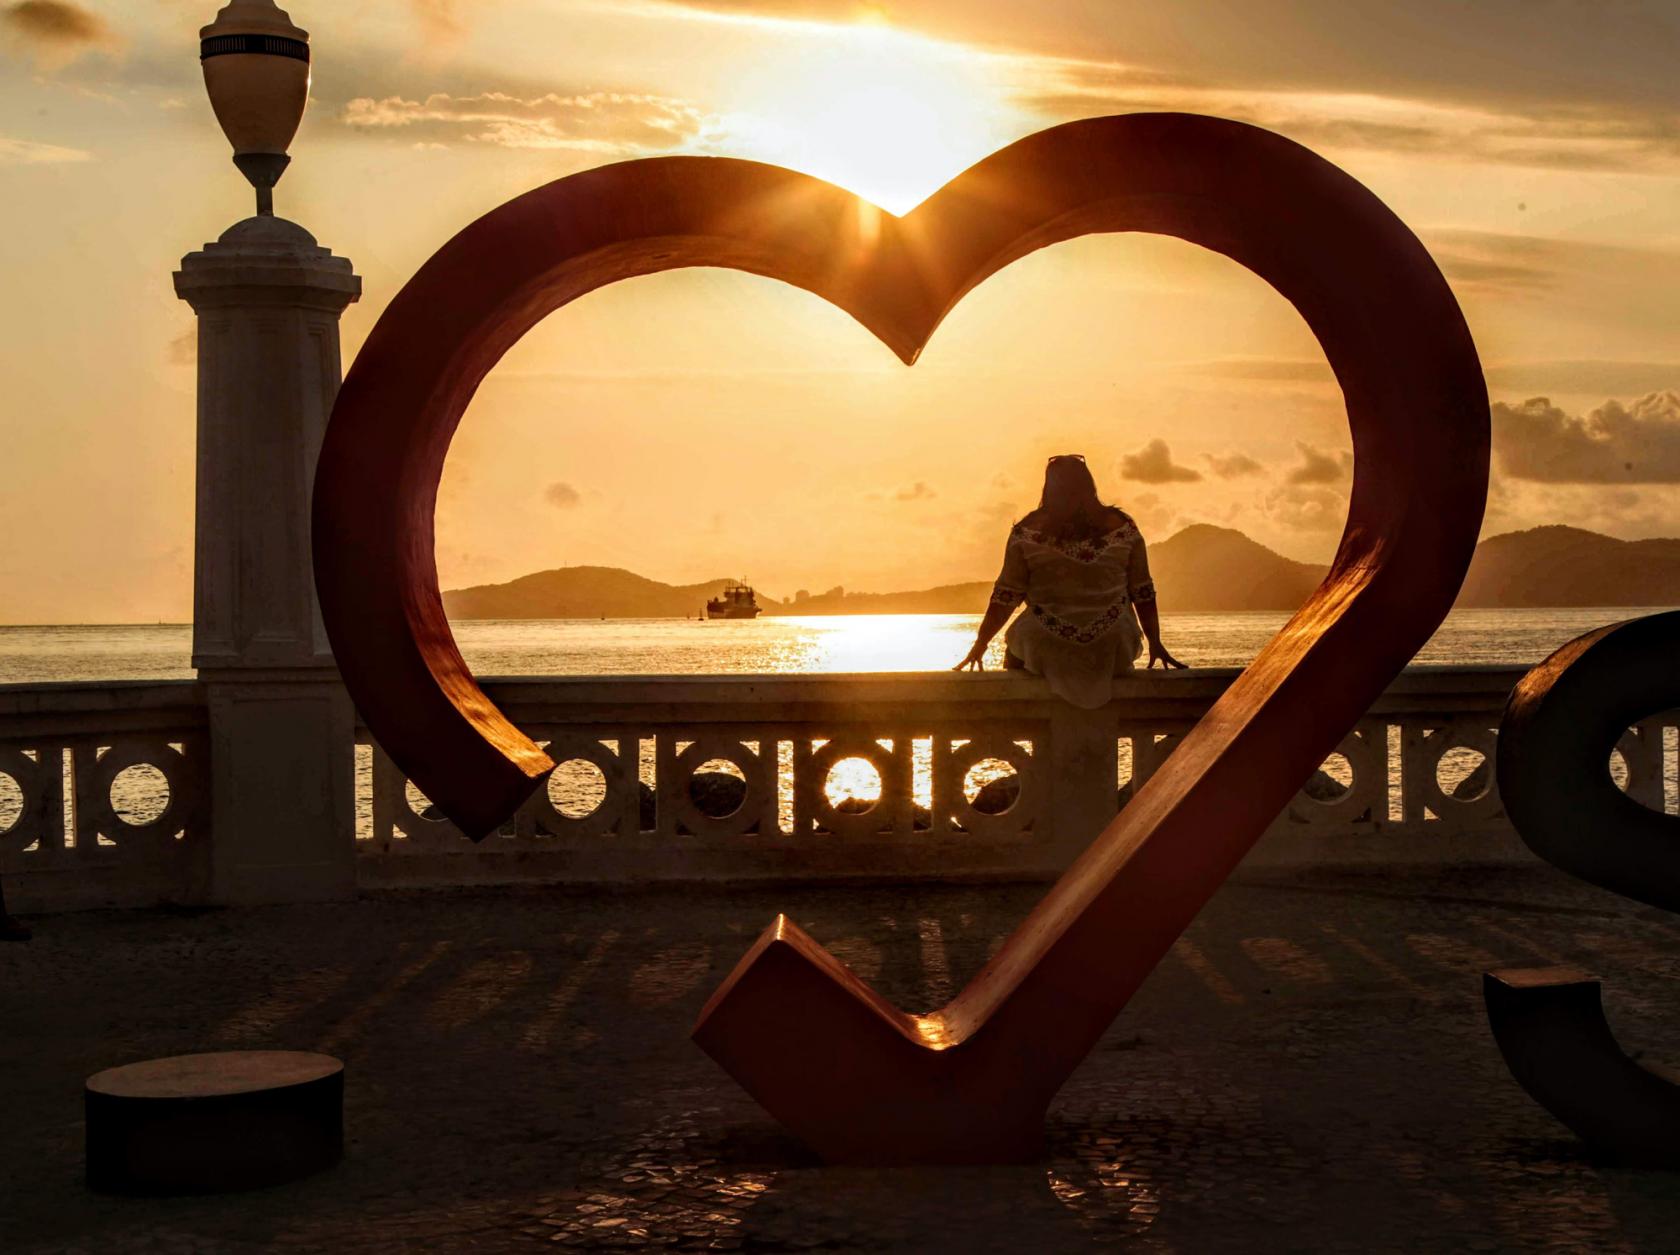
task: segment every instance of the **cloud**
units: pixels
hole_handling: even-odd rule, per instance
[[[617,154],[691,147],[710,137],[717,127],[716,121],[686,102],[660,96],[604,92],[522,98],[498,91],[469,96],[434,93],[421,102],[393,95],[380,100],[365,96],[349,101],[340,117],[345,126],[368,133],[385,133],[406,141],[439,143],[462,142],[530,149],[568,149],[605,154]]]
[[[543,492],[543,499],[550,505],[558,509],[565,510],[574,508],[581,503],[581,494],[571,484],[561,481],[556,481],[548,485]]]
[[[1214,475],[1221,479],[1231,479],[1261,474],[1265,468],[1260,462],[1246,454],[1235,453],[1225,456],[1208,454],[1203,455]]]
[[[711,14],[723,17],[757,19],[767,18],[799,21],[846,22],[887,16],[887,6],[879,3],[864,3],[859,0],[658,0],[662,4],[700,14]]]
[[[1572,268],[1565,253],[1572,246],[1540,237],[1465,230],[1435,230],[1426,233],[1432,256],[1457,290],[1507,295],[1540,295],[1555,287],[1563,271]]]
[[[92,154],[82,150],[37,143],[0,136],[0,167],[11,165],[31,165],[76,163],[91,160]]]
[[[1120,463],[1121,474],[1125,479],[1142,483],[1157,484],[1200,481],[1203,477],[1199,471],[1173,463],[1169,448],[1163,439],[1155,438],[1137,453],[1122,456]]]
[[[1484,373],[1490,386],[1506,388],[1528,395],[1559,393],[1610,395],[1641,395],[1674,387],[1680,380],[1680,361],[1650,362],[1607,359],[1560,359],[1537,361],[1509,361],[1485,365]]]
[[[1680,165],[1680,122],[1670,108],[1638,104],[1560,103],[1554,100],[1482,104],[1430,100],[1358,90],[1314,90],[1291,86],[1211,86],[1122,63],[1042,56],[1020,58],[1018,103],[1056,119],[1117,112],[1168,110],[1210,113],[1272,129],[1314,148],[1430,156],[1447,160],[1554,169],[1637,170]]]
[[[938,495],[925,481],[916,481],[912,486],[898,490],[894,495],[894,500],[901,502],[907,502],[931,499]]]
[[[1180,363],[1180,368],[1194,374],[1219,378],[1282,383],[1334,383],[1334,376],[1327,361],[1323,359],[1301,359],[1254,357],[1230,357]]]
[[[1644,285],[1680,280],[1680,256],[1671,250],[1522,234],[1435,228],[1421,232],[1440,268],[1457,290],[1496,295],[1533,297],[1548,295],[1565,283],[1599,289],[1611,278],[1632,279]]]
[[[1673,391],[1653,392],[1626,405],[1612,398],[1582,417],[1571,416],[1543,396],[1512,405],[1500,402],[1493,406],[1493,449],[1504,474],[1516,479],[1569,484],[1680,484],[1680,395]]]
[[[1346,521],[1347,499],[1339,493],[1326,488],[1290,483],[1274,489],[1266,498],[1265,509],[1268,516],[1279,525],[1292,530],[1309,531],[1327,531],[1341,528]]]
[[[78,46],[102,43],[110,38],[110,30],[103,18],[75,5],[57,0],[21,0],[0,11],[0,16],[8,26],[28,39],[46,44]]]
[[[423,37],[427,43],[441,43],[453,40],[463,33],[464,27],[456,0],[409,0],[409,4],[419,21]]]
[[[1348,476],[1352,466],[1352,456],[1351,452],[1330,453],[1304,442],[1297,441],[1296,446],[1302,461],[1286,473],[1286,482],[1291,485],[1319,485],[1336,483]]]
[[[1680,284],[1680,253],[1668,248],[1637,246],[1527,234],[1438,227],[1418,230],[1439,268],[1461,296],[1558,299],[1559,289],[1566,289],[1569,299],[1579,302],[1579,290],[1602,291],[1608,282],[1644,287]],[[1281,383],[1335,383],[1328,362],[1321,358],[1261,357],[1220,358],[1179,362],[1178,369],[1198,375]]]
[[[1131,498],[1125,504],[1126,511],[1132,516],[1146,536],[1166,536],[1176,531],[1181,522],[1181,516],[1171,503],[1163,502],[1158,493],[1146,492]]]
[[[1589,530],[1626,538],[1676,536],[1672,488],[1665,485],[1619,487],[1600,484],[1567,484],[1534,482],[1495,476],[1491,482],[1484,536],[1563,522]]]
[[[85,53],[111,47],[117,42],[107,22],[97,14],[62,0],[19,0],[0,9],[0,28],[43,68],[56,69],[68,64]]]

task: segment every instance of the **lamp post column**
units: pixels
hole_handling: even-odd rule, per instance
[[[198,314],[198,407],[193,663],[208,690],[211,737],[211,898],[225,904],[345,898],[354,892],[354,715],[333,663],[315,598],[310,551],[310,490],[324,430],[341,378],[339,317],[362,287],[348,260],[334,256],[296,223],[262,214],[234,225],[216,242],[186,257],[175,277],[176,291]]]

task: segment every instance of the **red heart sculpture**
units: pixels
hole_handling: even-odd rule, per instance
[[[858,1161],[999,1160],[1033,1152],[1049,1100],[1176,938],[1293,795],[1446,616],[1468,566],[1486,502],[1489,408],[1476,350],[1452,292],[1420,241],[1360,183],[1288,139],[1242,124],[1194,115],[1141,114],[1074,122],[1025,138],[972,167],[900,220],[825,182],[774,167],[728,159],[659,158],[588,170],[521,196],[471,224],[425,264],[384,313],[343,384],[325,440],[316,481],[313,552],[323,617],[347,687],[381,746],[446,815],[477,839],[509,817],[555,765],[482,694],[452,640],[437,583],[433,543],[435,496],[452,434],[476,387],[507,349],[540,319],[584,293],[620,279],[685,266],[723,266],[783,279],[836,303],[911,364],[947,311],[972,287],[1013,260],[1050,243],[1098,232],[1143,231],[1176,236],[1229,256],[1265,279],[1294,305],[1318,337],[1346,397],[1356,462],[1347,528],[1326,580],[1035,909],[986,969],[945,1009],[920,1017],[899,1013],[784,918],[773,924],[703,1011],[694,1035],[765,1107],[826,1158]]]

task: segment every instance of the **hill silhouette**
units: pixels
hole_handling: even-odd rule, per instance
[[[1490,537],[1479,545],[1457,604],[1468,607],[1680,606],[1680,539],[1621,540],[1570,526],[1553,525]]]
[[[787,604],[782,613],[800,616],[847,614],[958,614],[982,613],[988,601],[992,586],[990,582],[966,582],[920,590],[892,593],[825,593]]]
[[[507,582],[444,592],[445,610],[452,619],[537,619],[566,618],[692,617],[730,581],[720,578],[688,585],[667,585],[616,567],[574,566],[535,573]],[[1151,547],[1151,568],[1164,603],[1176,610],[1289,610],[1299,605],[1322,577],[1323,568],[1286,559],[1235,530],[1196,524]],[[915,613],[981,613],[987,604],[992,582],[976,581],[896,593],[825,593],[796,602],[781,602],[760,593],[757,599],[765,614],[817,615]]]
[[[1478,547],[1457,605],[1472,608],[1568,606],[1680,606],[1680,539],[1625,541],[1568,526],[1549,526],[1487,538]],[[1234,529],[1197,523],[1150,547],[1151,570],[1167,612],[1288,611],[1299,606],[1323,578],[1326,567],[1290,560]],[[618,568],[579,565],[531,574],[512,581],[445,592],[445,608],[450,617],[507,619],[692,617],[730,581],[720,578],[688,585],[667,585]],[[761,593],[757,599],[766,615],[807,615],[983,612],[992,586],[988,580],[893,593],[827,593],[795,602],[780,602]]]
[[[718,596],[731,580],[719,578],[688,585],[669,585],[619,568],[592,566],[572,566],[530,574],[505,583],[475,586],[443,593],[446,613],[452,618],[475,619],[633,618],[692,617],[703,612],[707,600]],[[760,595],[759,604],[766,613],[780,613],[781,605]]]
[[[1233,529],[1200,524],[1188,526],[1166,540],[1149,546],[1150,567],[1162,606],[1168,611],[1218,612],[1233,611],[1292,610],[1300,606],[1323,579],[1327,568],[1288,559]]]

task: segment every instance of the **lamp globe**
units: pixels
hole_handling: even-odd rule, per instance
[[[234,150],[234,162],[257,191],[258,214],[273,214],[272,190],[290,162],[287,151],[301,121],[307,102],[310,84],[310,49],[307,32],[297,27],[272,0],[231,0],[201,32],[201,61],[207,91],[216,117]]]

